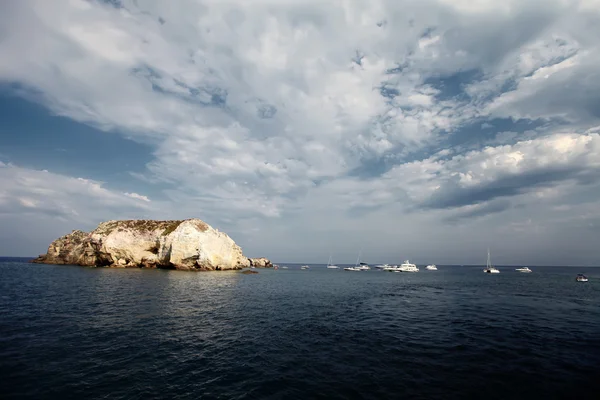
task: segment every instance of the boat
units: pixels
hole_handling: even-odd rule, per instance
[[[523,273],[530,273],[533,271],[527,267],[520,267],[522,268],[517,268],[516,271]]]
[[[360,271],[370,270],[370,268],[367,263],[363,263],[361,262],[359,267],[358,267]]]
[[[500,271],[491,265],[491,262],[489,248],[488,251],[488,255],[486,268],[483,271],[486,273],[496,274],[500,273]]]
[[[390,265],[388,264],[383,264],[381,265],[376,265],[375,268],[378,269],[385,270],[385,269],[390,267]]]
[[[288,269],[288,267],[287,266],[283,266],[280,268],[284,269]]]
[[[387,267],[383,268],[384,271],[391,272],[397,271],[400,268],[396,265],[388,265]]]
[[[588,278],[584,275],[582,274],[578,274],[576,278],[576,281],[579,282],[588,282]]]
[[[310,269],[311,268],[307,265],[303,265],[302,264],[301,269],[306,270],[306,269]]]
[[[328,269],[339,269],[339,267],[335,265],[332,264],[332,257],[330,254],[329,260],[327,266]]]
[[[358,255],[356,263],[354,267],[347,267],[343,269],[346,271],[362,271],[362,270],[359,266],[360,259],[362,250],[361,250]],[[363,263],[360,263],[361,267]]]
[[[437,270],[437,266],[435,264],[431,264],[426,266],[426,270]]]
[[[415,264],[410,263],[410,261],[409,260],[405,260],[404,263],[399,266],[395,271],[396,272],[418,272],[419,270]]]

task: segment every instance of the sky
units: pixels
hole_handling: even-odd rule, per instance
[[[19,0],[0,4],[0,256],[34,256],[45,252],[50,242],[74,229],[91,230],[101,221],[112,219],[170,219],[199,218],[230,235],[249,257],[266,256],[277,262],[326,263],[331,253],[334,263],[355,263],[359,252],[365,262],[461,264],[485,264],[489,247],[497,265],[600,265],[600,0],[388,0],[177,0]]]

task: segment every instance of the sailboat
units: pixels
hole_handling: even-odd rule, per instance
[[[356,263],[354,267],[347,267],[343,269],[346,271],[361,271],[361,269],[362,268],[358,267],[360,259],[361,253],[360,251],[356,262]]]
[[[329,260],[327,266],[328,269],[339,269],[339,267],[335,265],[332,264],[332,257],[330,254]]]
[[[500,273],[500,271],[491,265],[490,252],[488,247],[488,252],[487,263],[486,267],[483,271],[486,273],[496,274]]]

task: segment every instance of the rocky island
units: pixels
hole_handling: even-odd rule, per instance
[[[88,233],[79,230],[75,230],[51,243],[46,254],[42,255],[31,261],[35,263],[107,267],[119,267],[160,268],[203,271],[220,270],[234,270],[252,266],[265,268],[272,267],[272,263],[266,258],[248,258],[244,256],[241,249],[228,235],[213,228],[199,219],[165,221],[147,220],[113,220],[101,223],[96,229]]]

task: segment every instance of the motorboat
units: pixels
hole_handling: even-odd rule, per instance
[[[360,266],[358,267],[361,271],[370,270],[370,266],[369,268],[368,264],[364,263],[360,263]]]
[[[302,265],[300,268],[303,270],[309,269],[311,268],[307,265]]]
[[[388,264],[383,264],[381,265],[376,265],[375,268],[378,269],[385,270],[385,269],[390,267],[390,265]]]
[[[284,269],[288,269],[288,267],[287,266],[283,266],[280,268]]]
[[[344,271],[360,271],[362,270],[358,267],[348,267],[344,268]]]
[[[399,267],[395,265],[389,266],[389,265],[383,269],[384,271],[391,272],[397,271],[399,268]]]
[[[500,271],[491,265],[491,262],[489,248],[488,251],[488,255],[486,268],[483,270],[485,273],[496,274],[500,273]]]
[[[405,260],[404,263],[401,264],[395,272],[418,272],[419,270],[417,266],[409,261],[410,260]]]
[[[426,270],[436,270],[438,269],[436,265],[435,264],[431,264],[426,266]]]
[[[588,278],[584,275],[582,274],[578,274],[576,278],[576,281],[579,282],[588,282]]]
[[[516,271],[523,273],[530,273],[533,271],[527,267],[520,267],[522,268],[517,268]]]

